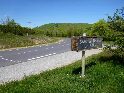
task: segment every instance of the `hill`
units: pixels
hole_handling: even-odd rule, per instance
[[[73,36],[78,36],[83,34],[85,32],[89,31],[91,28],[92,24],[84,23],[48,23],[50,24],[45,24],[41,26],[33,28],[35,29],[33,30],[38,30],[36,32],[41,34],[41,33],[48,36],[56,36],[63,37],[70,36],[68,37],[75,35]]]

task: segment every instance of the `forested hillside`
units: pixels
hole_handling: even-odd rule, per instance
[[[43,34],[49,36],[53,36],[64,37],[79,36],[83,34],[83,33],[91,30],[91,28],[92,24],[84,23],[48,23],[50,24],[46,24],[35,28],[33,29],[36,30],[36,33],[41,34]]]

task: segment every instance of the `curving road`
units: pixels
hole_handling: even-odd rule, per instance
[[[56,44],[42,45],[37,46],[26,48],[14,49],[10,50],[0,51],[0,67],[3,67],[16,64],[18,63],[25,62],[38,59],[41,58],[42,58],[58,54],[72,50],[71,49],[71,43],[70,45],[71,41],[70,38],[67,38],[65,39],[60,42],[54,43]]]

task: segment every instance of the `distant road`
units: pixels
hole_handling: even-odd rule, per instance
[[[54,55],[69,51],[71,50],[71,43],[70,45],[71,41],[70,38],[67,38],[62,41],[54,44],[45,45],[41,45],[27,48],[23,48],[19,49],[20,48],[10,50],[0,51],[0,67],[3,67],[16,64],[18,63],[25,62],[38,59]]]

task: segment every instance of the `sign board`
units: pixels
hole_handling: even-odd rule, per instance
[[[72,37],[71,42],[71,50],[73,51],[77,51],[87,49],[98,48],[102,48],[102,38],[100,37],[88,37],[84,36],[86,37]]]

